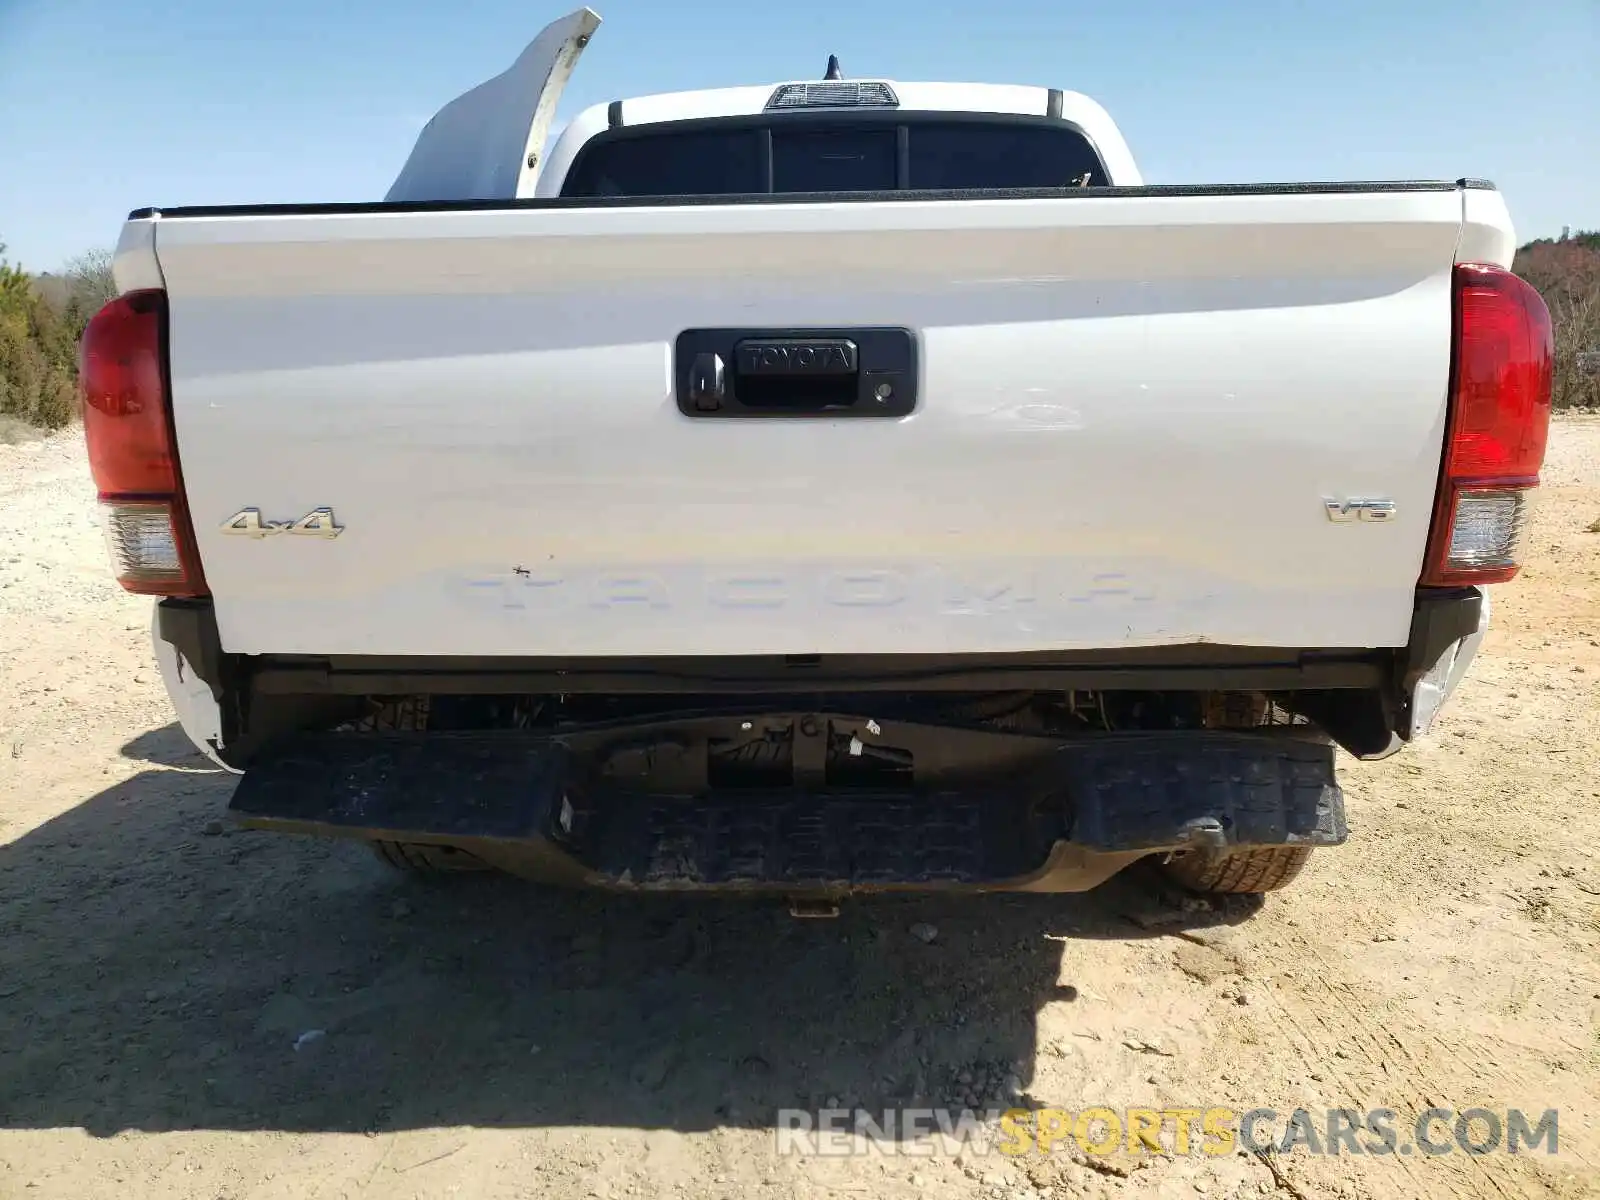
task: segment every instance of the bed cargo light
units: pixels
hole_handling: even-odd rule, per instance
[[[893,108],[899,105],[898,98],[889,84],[879,81],[839,81],[833,82],[784,84],[774,90],[764,107],[768,110],[878,108]]]
[[[117,580],[129,592],[170,596],[202,596],[207,594],[184,501],[173,434],[165,368],[166,296],[161,290],[132,291],[109,302],[89,322],[80,345],[79,388],[90,464],[105,519],[108,546]]]
[[[1502,582],[1515,576],[1519,566],[1519,545],[1530,489],[1537,485],[1548,433],[1552,380],[1553,342],[1549,312],[1537,290],[1509,271],[1492,265],[1457,264],[1454,275],[1454,325],[1452,377],[1440,487],[1421,584],[1428,586],[1456,586]]]

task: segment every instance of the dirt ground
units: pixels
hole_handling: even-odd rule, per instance
[[[1379,764],[1343,763],[1353,840],[1317,857],[1296,887],[1259,905],[1197,909],[1137,871],[1085,897],[852,902],[837,921],[794,921],[779,906],[726,901],[606,900],[488,879],[440,889],[398,879],[356,847],[232,831],[220,824],[232,780],[195,755],[172,721],[148,647],[149,605],[109,583],[82,451],[74,435],[0,449],[0,1197],[226,1198],[763,1196],[1216,1197],[1571,1197],[1600,1195],[1600,536],[1600,418],[1557,422],[1524,574],[1499,592],[1487,647],[1431,739]],[[1559,1109],[1559,1155],[1099,1157],[1061,1150],[1049,1156],[780,1157],[773,1130],[779,1108],[1015,1097],[1046,1106],[1393,1108],[1410,1117],[1430,1106]]]

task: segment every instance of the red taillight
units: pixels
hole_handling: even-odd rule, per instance
[[[1553,338],[1548,310],[1538,291],[1511,272],[1492,265],[1458,264],[1454,275],[1454,332],[1452,378],[1439,497],[1421,583],[1430,587],[1503,582],[1516,574],[1518,545],[1530,488],[1536,486],[1547,440],[1552,382]]]
[[[159,289],[131,292],[109,302],[87,324],[80,348],[79,387],[91,469],[107,523],[107,535],[118,580],[129,591],[156,595],[199,596],[207,594],[183,497],[166,384],[165,357],[166,297]]]

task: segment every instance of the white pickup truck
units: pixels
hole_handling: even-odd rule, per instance
[[[86,434],[121,584],[157,596],[154,642],[182,726],[205,752],[243,775],[231,808],[249,826],[364,838],[399,866],[495,868],[609,888],[762,888],[809,901],[875,888],[1082,890],[1151,855],[1195,889],[1255,893],[1284,885],[1314,849],[1347,839],[1333,746],[1373,759],[1422,734],[1474,655],[1489,613],[1486,585],[1509,580],[1549,421],[1549,317],[1536,292],[1509,272],[1514,234],[1501,195],[1483,181],[1146,186],[1112,120],[1086,97],[1048,88],[828,78],[623,100],[581,112],[545,153],[557,96],[599,21],[585,9],[547,28],[509,70],[440,110],[383,203],[144,209],[130,215],[114,261],[121,293],[88,327],[82,361]]]

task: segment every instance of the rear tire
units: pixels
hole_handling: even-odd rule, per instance
[[[375,840],[368,843],[371,850],[379,859],[392,868],[410,875],[433,878],[494,870],[470,852],[453,847]]]
[[[1295,880],[1310,858],[1313,848],[1304,846],[1275,846],[1227,852],[1220,854],[1193,851],[1172,855],[1162,866],[1167,875],[1191,891],[1221,894],[1255,894],[1284,889]]]
[[[373,839],[368,844],[374,855],[391,868],[412,876],[436,878],[494,870],[470,852],[453,847]],[[427,730],[430,707],[428,695],[400,697],[381,703],[372,712],[349,724],[350,729],[363,732],[400,731],[419,732]]]
[[[1161,865],[1167,876],[1191,891],[1216,894],[1257,894],[1284,889],[1298,876],[1311,856],[1311,847],[1287,845],[1228,851],[1190,851],[1170,855]],[[1277,725],[1292,727],[1300,734],[1312,732],[1308,723],[1276,708],[1267,695],[1255,692],[1210,693],[1204,698],[1203,717],[1206,728],[1229,730],[1262,729]]]

